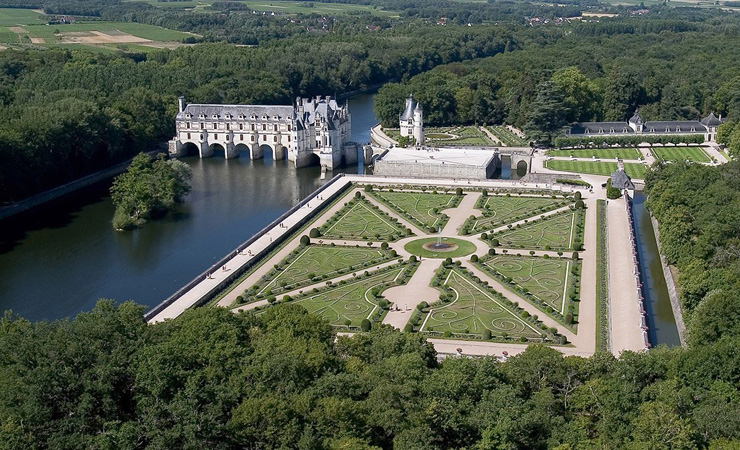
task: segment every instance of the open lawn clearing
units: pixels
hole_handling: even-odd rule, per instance
[[[561,198],[518,196],[490,195],[481,197],[475,207],[482,210],[484,214],[466,222],[468,233],[475,234],[493,229],[503,225],[545,213],[572,203],[571,201]]]
[[[591,158],[593,157],[601,159],[613,159],[618,158],[628,160],[638,160],[642,155],[638,149],[634,148],[601,148],[599,149],[553,150],[548,151],[548,156],[561,157]]]
[[[29,9],[9,8],[0,8],[0,26],[30,25],[33,24],[45,24],[46,22],[43,15],[35,11]]]
[[[462,197],[452,194],[440,194],[416,192],[403,192],[373,191],[370,195],[390,207],[404,217],[418,226],[423,230],[431,229],[443,228],[449,219],[446,215],[441,213],[443,209],[456,207],[459,203]]]
[[[254,295],[268,296],[291,290],[337,276],[380,264],[391,259],[390,251],[365,247],[351,247],[316,245],[309,245],[295,250],[267,274],[254,286],[247,291]]]
[[[609,176],[617,170],[617,162],[580,161],[558,160],[550,160],[545,162],[545,167],[552,170],[596,175]],[[647,170],[647,166],[637,163],[624,163],[626,174],[634,179],[643,179]]]
[[[80,22],[72,24],[44,25],[25,26],[31,37],[42,38],[48,43],[73,43],[96,44],[139,43],[150,41],[179,42],[183,39],[194,35],[191,34],[146,24],[121,22]]]
[[[704,162],[710,162],[711,160],[701,147],[653,147],[651,150],[657,159],[668,161],[681,161]]]
[[[419,331],[464,334],[474,337],[481,337],[485,329],[490,330],[492,336],[502,338],[509,337],[513,338],[540,339],[545,335],[533,325],[521,317],[510,303],[501,296],[495,296],[485,287],[474,281],[460,270],[452,269],[448,274],[443,285],[451,290],[452,296],[448,303],[442,302],[432,307],[424,319]]]
[[[367,239],[394,240],[407,235],[407,229],[394,219],[364,199],[354,199],[349,202],[320,228],[322,237],[333,239]]]
[[[363,319],[372,319],[375,313],[378,321],[382,320],[383,313],[380,307],[380,299],[373,296],[373,288],[377,287],[379,292],[384,287],[394,284],[396,280],[401,279],[405,271],[413,270],[407,265],[393,267],[378,274],[372,274],[365,278],[342,285],[333,286],[316,293],[309,293],[295,299],[292,303],[300,305],[307,309],[309,313],[317,315],[325,319],[333,326],[340,326],[359,327]]]
[[[572,211],[562,214],[559,213],[515,228],[490,235],[489,238],[499,241],[498,246],[512,248],[543,250],[581,250],[583,237],[583,230],[585,215],[582,210]]]
[[[565,316],[573,309],[571,297],[576,291],[578,279],[573,273],[576,262],[570,259],[517,256],[498,255],[484,258],[477,264],[487,273],[502,281],[504,286],[508,287],[516,294],[521,296],[529,301],[535,306],[557,320],[563,322]]]

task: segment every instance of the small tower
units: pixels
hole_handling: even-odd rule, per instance
[[[639,113],[639,110],[636,110],[633,116],[630,118],[628,123],[631,129],[636,133],[643,133],[644,123]]]
[[[178,102],[179,112],[183,112],[185,110],[186,104],[186,100],[184,96],[180,96],[178,99]]]
[[[410,95],[406,102],[405,108],[402,114],[400,115],[399,120],[400,135],[405,137],[409,137],[414,136],[413,121],[414,123],[414,112],[416,104],[413,98],[413,95]]]
[[[413,114],[413,136],[417,145],[423,145],[425,141],[423,126],[423,112],[418,102],[417,101]]]

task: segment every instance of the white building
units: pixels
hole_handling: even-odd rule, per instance
[[[212,156],[216,150],[223,151],[225,158],[237,158],[241,151],[248,152],[250,159],[261,159],[265,151],[269,151],[275,160],[287,159],[299,167],[317,164],[331,169],[343,163],[352,163],[357,161],[356,145],[351,142],[351,117],[347,105],[341,106],[328,96],[309,99],[298,97],[295,105],[239,105],[187,104],[182,96],[179,100],[179,111],[176,117],[176,135],[170,142],[170,153],[174,158],[183,156],[196,151],[201,158]]]
[[[425,142],[425,138],[423,128],[423,112],[419,103],[414,100],[411,94],[407,100],[405,108],[399,119],[400,135],[404,137],[412,137],[416,145],[423,145]]]

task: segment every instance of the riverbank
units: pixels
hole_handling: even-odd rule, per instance
[[[648,211],[650,217],[657,246],[660,260],[667,288],[680,341],[682,347],[687,347],[686,338],[686,327],[683,320],[683,316],[677,284],[670,266],[667,261],[662,250],[657,219]]]

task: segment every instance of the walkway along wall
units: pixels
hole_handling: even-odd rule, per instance
[[[229,261],[291,215],[313,200],[330,186],[340,181],[344,174],[339,174],[262,229],[242,244],[235,250],[224,257],[144,315],[145,320],[149,321],[172,304],[211,274],[217,271]],[[323,212],[326,205],[330,204],[337,198],[345,193],[351,183],[345,183],[345,186],[323,200],[319,207],[313,208],[311,212],[263,249],[236,270],[234,270],[225,278],[190,307],[197,307],[206,303],[234,282],[242,275],[275,249],[288,239],[298,230],[318,214]]]
[[[677,285],[672,272],[662,251],[658,223],[654,216],[649,212],[653,228],[654,234],[658,248],[661,264],[669,295],[673,313],[682,347],[686,347],[685,333],[686,329],[683,319],[682,309],[678,292]]]

